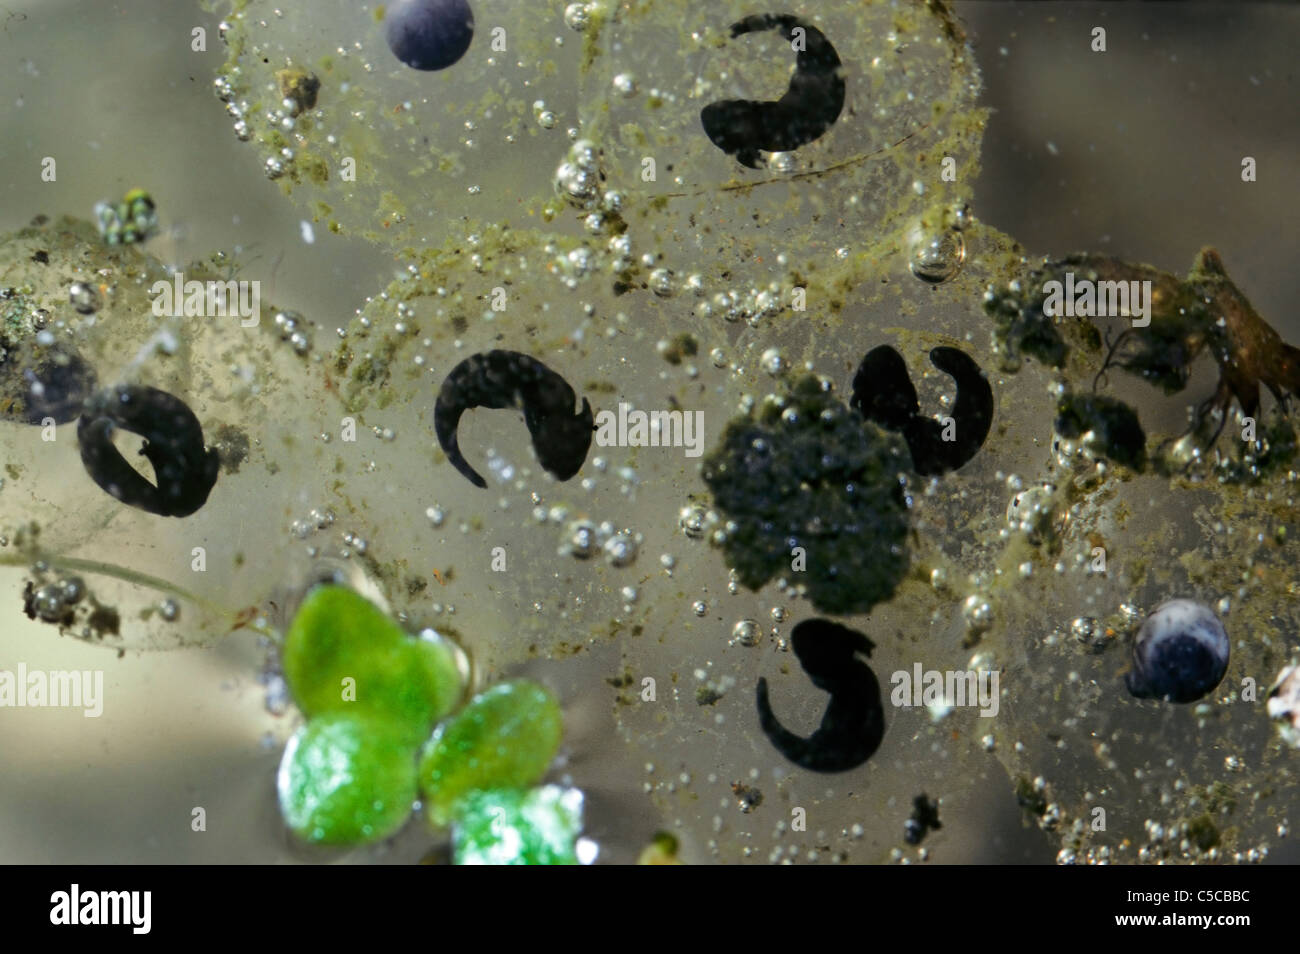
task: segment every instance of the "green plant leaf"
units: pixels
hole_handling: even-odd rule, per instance
[[[285,679],[299,707],[309,718],[328,712],[347,712],[378,717],[393,722],[413,746],[425,740],[433,724],[456,706],[464,687],[453,647],[445,642],[412,638],[379,608],[348,588],[330,585],[314,588],[307,596],[287,631],[282,654]]]
[[[330,713],[311,720],[296,732],[285,748],[276,782],[282,817],[293,832],[306,842],[325,845],[354,845],[377,841],[398,831],[410,815],[417,791],[413,749],[398,728],[384,720],[352,713]]]
[[[542,686],[523,680],[501,683],[477,695],[461,712],[438,728],[425,747],[420,762],[419,777],[430,820],[439,825],[447,825],[459,801],[478,789],[526,788],[542,778],[559,748],[562,732],[562,712],[556,699]]]
[[[453,856],[456,864],[531,865],[554,865],[577,864],[576,839],[581,831],[583,796],[578,789],[549,785],[529,791],[513,789],[476,791],[465,797],[458,806],[453,826]]]

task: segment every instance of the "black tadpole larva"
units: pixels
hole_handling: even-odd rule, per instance
[[[920,413],[917,395],[901,355],[887,344],[874,349],[863,358],[853,381],[853,395],[850,405],[864,417],[887,429],[901,433],[909,447],[915,472],[922,475],[935,475],[958,469],[970,460],[982,446],[990,430],[995,402],[991,387],[976,362],[958,348],[936,347],[930,351],[931,364],[954,379],[957,391],[951,414],[952,424],[951,439],[945,439],[946,424]]]
[[[575,412],[576,394],[565,378],[533,357],[513,351],[495,350],[473,355],[456,365],[443,381],[435,407],[434,422],[439,444],[457,470],[478,487],[487,488],[486,480],[464,459],[458,446],[457,427],[464,411],[477,407],[496,409],[521,407],[538,461],[545,470],[561,482],[574,476],[584,463],[593,438],[594,416],[588,400],[583,398],[581,411]]]
[[[701,122],[706,133],[714,144],[749,168],[759,168],[759,151],[787,152],[818,139],[837,121],[845,101],[845,83],[840,73],[841,62],[833,45],[820,30],[791,15],[759,14],[747,17],[731,26],[731,37],[735,38],[747,33],[776,28],[797,51],[795,71],[785,94],[778,101],[726,100],[710,103],[701,111]]]
[[[126,504],[157,515],[180,517],[190,516],[204,505],[217,479],[220,462],[217,450],[205,449],[202,428],[196,416],[184,402],[168,392],[146,386],[120,385],[102,390],[89,398],[78,424],[78,440],[82,462],[91,478],[107,493]],[[157,485],[150,484],[122,455],[113,444],[112,435],[116,427],[139,435],[146,440],[140,452],[152,463]]]
[[[792,648],[814,685],[832,695],[819,726],[807,739],[797,736],[783,726],[772,711],[768,698],[767,681],[760,677],[757,687],[757,703],[762,731],[783,756],[805,769],[824,773],[847,771],[867,761],[880,745],[884,731],[884,717],[879,684],[869,665],[855,658],[855,653],[870,654],[873,644],[864,634],[824,619],[810,619],[796,625],[791,636]]]

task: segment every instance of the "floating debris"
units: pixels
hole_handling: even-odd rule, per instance
[[[95,204],[94,210],[95,218],[104,241],[110,245],[142,243],[157,232],[158,223],[154,201],[147,191],[138,188],[129,191],[119,202],[102,201]]]

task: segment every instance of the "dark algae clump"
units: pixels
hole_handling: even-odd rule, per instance
[[[1088,446],[1100,455],[1135,471],[1142,471],[1146,464],[1146,437],[1135,411],[1123,402],[1103,395],[1065,394],[1058,404],[1055,430],[1065,438],[1076,439],[1089,435]]]
[[[1016,282],[1005,288],[988,290],[984,300],[985,310],[993,320],[995,335],[1004,353],[1004,365],[1007,370],[1015,370],[1024,356],[1028,356],[1050,367],[1059,368],[1064,364],[1069,349],[1053,318],[1044,314],[1042,304],[1044,296],[1040,293],[1022,297],[1021,288],[1040,289],[1045,280],[1046,270],[1039,270],[1030,274],[1024,283]]]
[[[729,522],[721,544],[741,583],[755,590],[779,575],[805,587],[812,603],[821,612],[841,614],[864,612],[891,595],[907,568],[906,539],[909,517],[899,477],[910,460],[903,439],[861,419],[831,393],[829,383],[809,374],[794,381],[785,395],[767,398],[752,414],[734,419],[725,427],[719,446],[703,460],[702,476]]]
[[[1217,415],[1216,437],[1234,400],[1245,416],[1254,416],[1260,407],[1261,387],[1266,388],[1279,403],[1300,391],[1300,350],[1286,342],[1258,312],[1229,276],[1215,248],[1201,248],[1186,280],[1152,267],[1098,254],[1077,254],[1046,264],[1002,289],[990,289],[985,297],[985,309],[993,319],[996,337],[1013,369],[1022,355],[1029,355],[1052,367],[1064,367],[1072,345],[1105,355],[1099,381],[1111,367],[1118,367],[1169,394],[1182,392],[1190,380],[1192,364],[1201,353],[1208,353],[1220,369],[1215,393],[1196,409],[1197,424]],[[1149,315],[1140,323],[1125,315],[1096,319],[1051,317],[1045,313],[1046,284],[1068,275],[1089,283],[1110,287],[1145,285],[1149,290]],[[1117,317],[1129,327],[1113,324]],[[1107,331],[1103,342],[1099,328]]]

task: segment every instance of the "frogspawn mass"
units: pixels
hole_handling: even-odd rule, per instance
[[[209,644],[236,625],[287,633],[311,583],[345,584],[408,633],[434,632],[472,659],[471,701],[539,658],[580,674],[561,701],[607,705],[618,730],[612,771],[652,805],[688,860],[890,860],[981,828],[983,791],[1010,791],[1068,861],[1254,859],[1267,852],[1296,784],[1260,693],[1288,661],[1296,627],[1286,549],[1294,531],[1295,436],[1285,416],[1260,410],[1260,383],[1279,397],[1295,392],[1295,362],[1212,251],[1185,278],[1096,253],[1041,261],[976,216],[981,79],[960,24],[942,4],[820,3],[760,15],[738,3],[574,4],[564,12],[507,2],[393,4],[388,23],[344,0],[280,5],[237,3],[221,26],[230,55],[215,84],[238,135],[315,224],[371,239],[398,255],[404,268],[345,324],[293,313],[248,330],[151,311],[148,289],[170,275],[141,245],[132,207],[107,217],[104,235],[82,222],[48,219],[8,237],[1,385],[10,478],[0,499],[1,558],[29,568],[33,592],[82,579],[88,591],[50,621],[115,647]],[[463,857],[496,858],[493,820],[545,812],[557,837],[531,841],[536,859],[573,859],[578,806],[530,769],[525,783],[457,788],[455,842]],[[317,750],[371,763],[385,779],[384,814],[354,839],[431,837],[403,822],[420,781],[412,740],[389,725],[383,751],[294,692],[307,721],[286,764]],[[967,708],[885,707],[878,674],[923,670],[998,673],[1002,705],[990,720]],[[1091,281],[1151,281],[1150,324],[1048,313],[1046,285],[1069,272]],[[597,414],[622,407],[704,415],[705,450],[699,460],[647,442],[591,443]],[[143,435],[156,475],[148,492],[108,453],[107,427],[140,423],[88,396],[163,393]],[[1213,356],[1221,379],[1185,434],[1165,434],[1134,405],[1134,393],[1193,393],[1192,361]],[[322,793],[291,773],[281,795],[291,828],[324,832],[359,793]],[[81,471],[41,445],[44,418],[90,421]],[[113,286],[97,322],[63,314],[64,276]],[[1215,443],[1236,412],[1260,416],[1257,441]],[[1228,594],[1230,655],[1200,637]],[[650,833],[611,829],[601,851],[635,853]],[[570,759],[573,786],[596,785],[594,760]],[[194,281],[218,281],[232,262],[187,266]],[[1153,498],[1199,518],[1168,523]],[[548,740],[514,757],[555,754]],[[1196,607],[1170,617],[1170,598]]]

